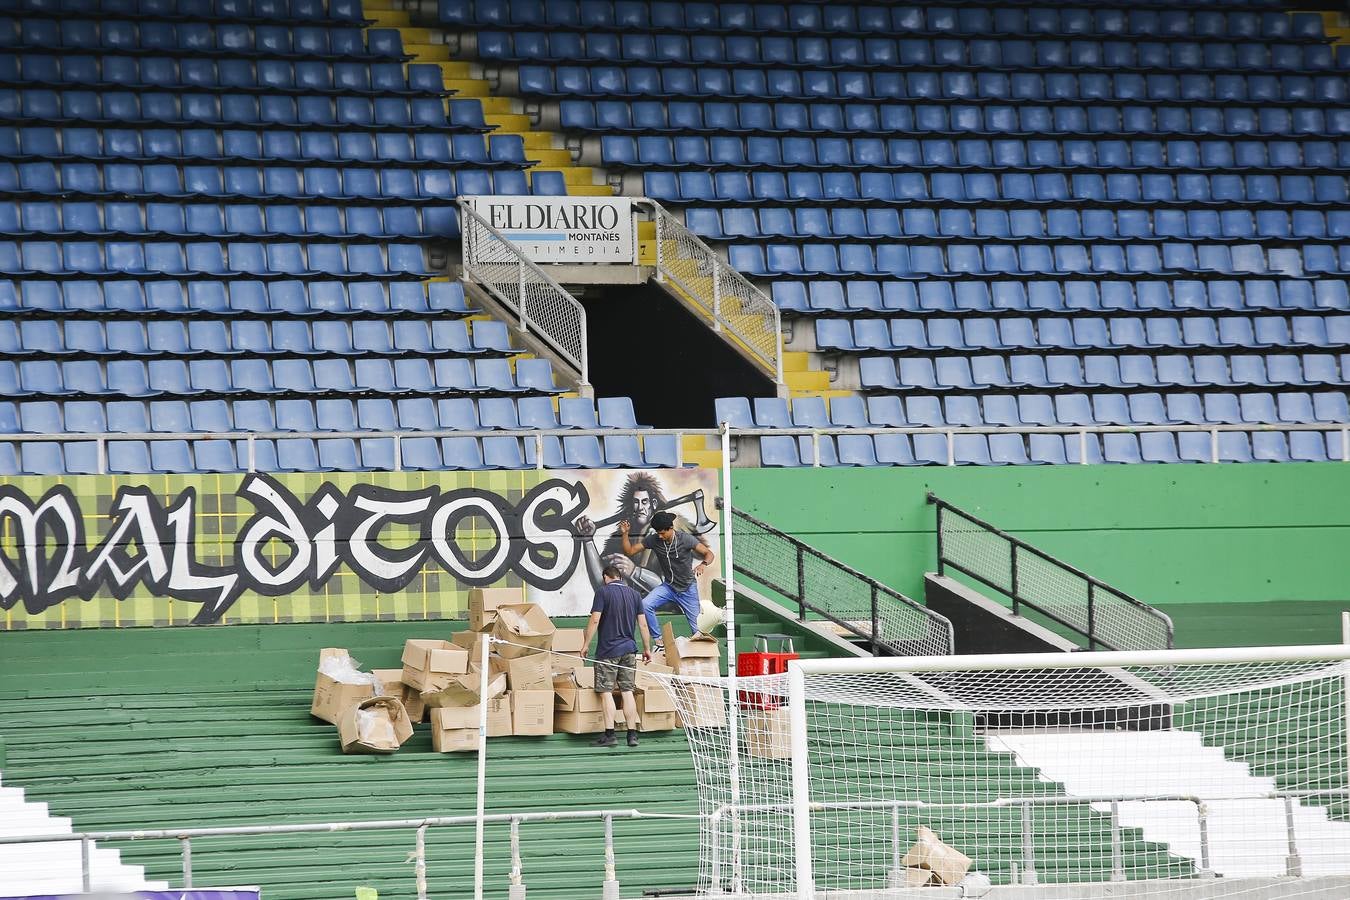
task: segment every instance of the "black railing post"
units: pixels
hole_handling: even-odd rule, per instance
[[[1010,584],[1011,592],[1010,596],[1012,600],[1014,614],[1018,614],[1019,606],[1018,562],[1017,557],[1018,546],[1015,542],[1010,544]]]
[[[870,587],[871,619],[871,633],[872,637],[871,646],[873,656],[879,655],[880,638],[879,631],[879,613],[878,590],[877,586],[874,582]]]
[[[944,504],[930,493],[928,499],[936,505],[936,532],[937,554],[937,574],[942,577],[945,573],[944,568],[945,559],[942,524],[943,520]]]
[[[805,593],[804,554],[800,546],[795,546],[796,562],[797,599],[799,606],[799,621],[805,622],[807,618],[807,605]]]
[[[1087,635],[1089,642],[1089,649],[1095,649],[1098,642],[1095,633],[1095,594],[1094,583],[1088,579],[1087,586]]]

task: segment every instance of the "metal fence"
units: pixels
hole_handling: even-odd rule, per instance
[[[510,240],[474,211],[470,203],[461,198],[458,202],[461,223],[463,268],[465,279],[481,286],[516,316],[518,330],[534,334],[552,349],[578,373],[581,386],[589,385],[586,313],[581,304],[531,260]]]
[[[762,584],[797,604],[799,620],[806,622],[809,612],[829,621],[870,644],[874,654],[908,655],[945,655],[954,652],[954,631],[950,621],[889,587],[747,513],[733,507],[732,518],[736,573]]]
[[[474,827],[479,819],[474,814],[416,819],[271,825],[251,825],[150,830],[93,831],[62,834],[0,835],[0,846],[22,844],[76,842],[81,843],[81,868],[82,890],[87,893],[92,889],[92,856],[96,841],[178,841],[183,889],[192,889],[194,880],[192,856],[193,841],[212,838],[269,835],[320,834],[377,831],[412,831],[412,849],[409,855],[418,900],[428,900],[426,832],[431,828]],[[619,897],[613,827],[615,820],[685,820],[702,818],[697,815],[646,813],[636,809],[609,809],[524,813],[489,814],[482,818],[487,825],[508,825],[510,830],[510,883],[516,896],[515,887],[524,885],[524,863],[520,846],[520,829],[523,824],[568,821],[601,821],[604,827],[604,898]]]
[[[654,200],[643,198],[633,201],[637,207],[648,212],[656,227],[656,266],[659,277],[668,280],[678,287],[697,313],[724,339],[763,370],[777,384],[783,384],[781,325],[780,310],[768,296],[720,258],[712,249]]]
[[[1024,607],[1045,617],[1086,640],[1088,649],[1123,650],[1170,649],[1173,645],[1173,625],[1167,614],[1069,565],[930,493],[927,499],[937,507],[937,547],[939,575],[949,567],[1011,598],[1013,613],[1021,614]]]

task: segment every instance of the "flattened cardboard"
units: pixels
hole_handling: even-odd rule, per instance
[[[501,605],[497,610],[497,619],[493,626],[493,637],[505,643],[496,646],[497,652],[504,658],[516,658],[551,649],[555,628],[546,613],[536,604]]]
[[[321,672],[317,672],[311,707],[311,715],[331,724],[337,724],[343,712],[349,707],[363,700],[376,696],[375,687],[369,684],[347,684],[340,682]],[[325,648],[320,651],[320,665],[324,660],[333,658],[350,659],[348,651],[340,648]]]
[[[338,723],[339,738],[343,754],[393,753],[413,735],[413,727],[401,702],[397,698],[380,696],[368,699],[352,706],[344,711]],[[365,709],[375,713],[377,718],[374,726],[362,734],[359,725],[359,715]]]
[[[469,673],[452,677],[440,690],[421,692],[420,697],[427,707],[434,710],[439,708],[476,706],[481,701],[480,694],[481,680],[480,673]],[[504,674],[490,675],[488,687],[488,699],[495,698],[506,692],[508,680]]]
[[[954,848],[942,842],[936,833],[926,826],[919,825],[917,829],[917,840],[901,860],[901,865],[931,870],[937,882],[947,885],[956,885],[964,878],[971,865],[971,859]]]
[[[743,718],[744,725],[742,734],[749,756],[767,759],[787,759],[791,758],[790,733],[790,718],[786,707],[774,710],[764,711],[758,710],[746,712]]]
[[[469,626],[472,631],[482,631],[495,623],[499,607],[506,605],[518,605],[527,603],[524,588],[474,588],[469,591],[468,609]]]
[[[443,640],[410,639],[406,642],[402,657],[403,669],[402,682],[421,691],[437,690],[447,682],[450,677],[468,672],[468,651]]]
[[[554,732],[553,690],[511,690],[511,692],[512,730],[513,735],[548,735]]]

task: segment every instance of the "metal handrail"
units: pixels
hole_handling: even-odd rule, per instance
[[[83,891],[91,891],[93,845],[95,841],[179,840],[184,890],[193,888],[191,844],[193,838],[274,834],[300,834],[415,829],[415,845],[409,860],[414,864],[418,900],[427,900],[425,833],[431,827],[474,825],[479,819],[474,815],[408,819],[287,824],[283,825],[227,826],[148,830],[123,830],[0,836],[0,846],[19,844],[81,842],[81,868]],[[587,820],[599,820],[605,823],[606,882],[614,882],[616,897],[618,884],[615,873],[612,822],[617,819],[678,820],[703,818],[695,814],[648,813],[635,809],[612,809],[488,814],[482,818],[486,823],[497,824],[505,823],[511,825],[511,877],[513,882],[521,876],[522,864],[519,850],[518,829],[521,823]]]
[[[589,386],[589,368],[586,312],[580,302],[548,275],[508,238],[474,210],[471,204],[462,197],[457,199],[461,224],[461,246],[464,278],[481,286],[516,316],[518,330],[535,334],[577,372],[581,386]]]
[[[781,315],[779,308],[767,295],[726,262],[711,248],[659,203],[649,198],[634,198],[634,205],[648,210],[656,228],[656,266],[658,277],[673,282],[688,298],[714,331],[751,359],[780,386],[784,384]]]
[[[942,575],[950,567],[1010,597],[1015,615],[1023,605],[1088,640],[1088,649],[1129,650],[1172,649],[1174,640],[1173,622],[1166,613],[1035,547],[930,492],[926,499],[937,508],[936,526],[938,574]],[[1085,624],[1069,621],[1045,606],[1045,600],[1027,596],[1023,581],[1019,576],[1019,554],[1028,554],[1087,585]],[[1002,584],[976,569],[976,563],[953,557],[949,552],[949,544],[944,538],[943,519],[948,510],[963,520],[1002,540],[1008,547],[1008,568]],[[1119,646],[1102,637],[1098,601],[1102,593],[1122,602],[1125,608],[1134,610],[1139,620],[1154,634],[1162,636],[1162,640],[1131,646]]]
[[[953,653],[955,642],[953,626],[947,618],[919,604],[907,596],[843,563],[798,539],[737,508],[732,507],[733,527],[736,520],[743,520],[791,547],[795,556],[795,588],[780,584],[777,573],[756,570],[743,550],[737,559],[737,570],[797,603],[799,621],[806,622],[808,611],[832,622],[855,636],[869,642],[873,655],[884,651],[893,655],[941,655]],[[870,602],[870,627],[866,632],[858,627],[858,622],[836,616],[829,608],[807,598],[805,556],[820,560],[833,570],[867,586]],[[906,618],[925,620],[927,635],[913,646],[903,646],[882,636],[886,614],[894,610],[902,612]],[[887,605],[880,601],[884,597],[895,603]]]

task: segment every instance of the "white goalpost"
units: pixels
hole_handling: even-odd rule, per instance
[[[800,660],[786,674],[738,679],[669,679],[685,723],[710,722],[718,727],[688,726],[703,817],[700,857],[700,895],[805,900],[976,896],[1014,900],[1299,898],[1337,900],[1350,897],[1350,762],[1347,758],[1350,646],[1324,646],[1132,652]],[[733,723],[706,713],[711,703],[733,711]]]

